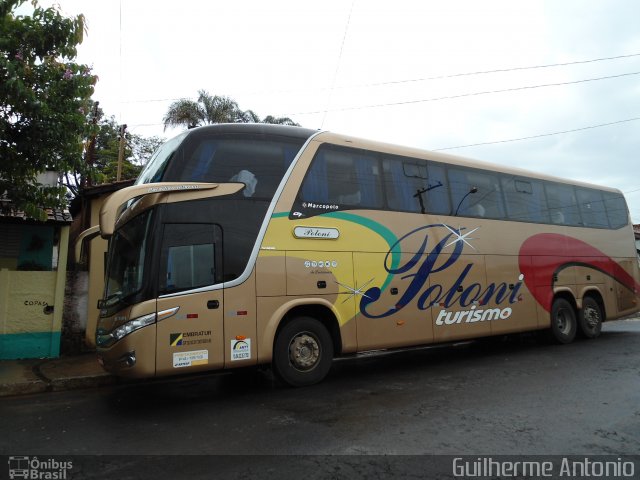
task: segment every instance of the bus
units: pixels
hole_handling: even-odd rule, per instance
[[[154,377],[268,364],[285,385],[302,386],[319,382],[328,374],[334,358],[372,351],[413,347],[545,329],[553,341],[567,345],[577,336],[597,338],[603,322],[639,312],[639,266],[628,209],[621,191],[458,157],[303,128],[256,124],[232,124],[195,127],[166,142],[151,158],[134,185],[112,194],[102,206],[99,225],[88,232],[109,239],[105,285],[96,332],[97,359],[108,372],[127,377]]]

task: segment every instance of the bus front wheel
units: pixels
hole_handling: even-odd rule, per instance
[[[275,374],[288,385],[297,387],[310,385],[320,382],[327,374],[331,367],[333,356],[333,343],[329,333],[322,323],[312,317],[297,317],[283,327],[276,338],[273,355],[273,366]]]
[[[578,321],[578,325],[580,329],[580,333],[587,338],[595,338],[599,336],[602,328],[603,314],[602,309],[596,300],[591,297],[585,297],[583,300],[582,308],[579,313]]]
[[[571,343],[575,338],[577,330],[577,321],[575,311],[570,302],[563,298],[557,298],[553,303],[551,311],[551,323],[550,334],[552,340],[557,343],[564,344]]]

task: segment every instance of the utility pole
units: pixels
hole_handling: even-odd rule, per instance
[[[125,139],[125,134],[127,127],[126,123],[120,126],[120,138],[119,151],[117,169],[117,175],[116,180],[118,183],[121,179],[122,168],[124,155]]]
[[[89,168],[88,167],[89,172],[93,166],[93,160],[95,148],[96,136],[95,129],[92,134],[86,149],[85,154],[85,162]],[[95,101],[93,111],[92,125],[96,126],[99,118],[99,101]],[[92,185],[91,177],[88,172],[87,175],[82,177],[82,182],[81,187],[90,186]]]

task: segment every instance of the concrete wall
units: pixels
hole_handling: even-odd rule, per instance
[[[77,271],[71,270],[67,272],[64,305],[61,346],[61,354],[78,354],[87,351],[85,336],[88,314],[87,316],[88,286],[89,276],[87,271]]]
[[[51,271],[16,271],[5,268],[0,270],[0,359],[55,357],[59,356],[66,271],[69,231],[69,226],[61,226],[59,233],[59,256],[56,263],[58,269]]]

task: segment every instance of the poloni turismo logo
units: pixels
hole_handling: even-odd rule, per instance
[[[8,461],[9,473],[9,479],[55,480],[64,480],[69,479],[68,472],[73,466],[71,461],[60,461],[55,459],[49,458],[42,460],[37,457],[19,456],[10,456]]]

